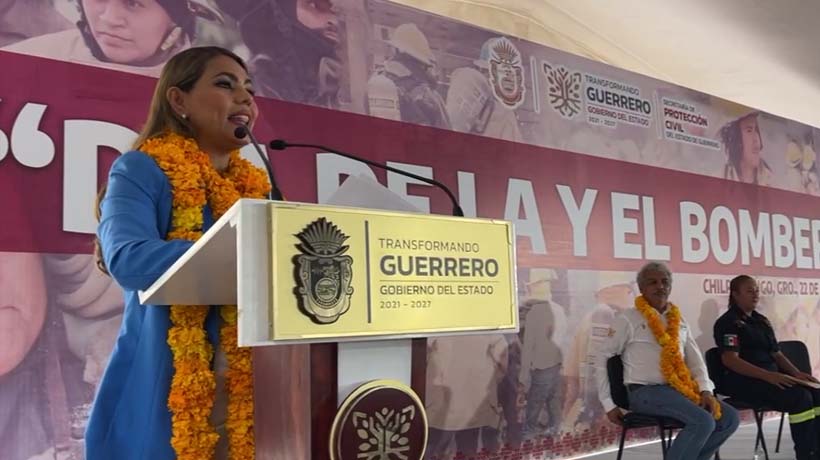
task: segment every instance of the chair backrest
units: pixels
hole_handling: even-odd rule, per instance
[[[803,342],[795,340],[790,341],[782,341],[778,343],[781,351],[800,371],[811,374],[812,373],[810,357],[806,346]]]
[[[628,393],[623,381],[623,364],[620,354],[607,359],[607,370],[610,386],[610,392],[613,402],[619,407],[623,409],[629,409]]]
[[[723,377],[726,371],[721,359],[720,351],[717,347],[713,347],[706,352],[705,357],[708,375],[714,384],[718,393],[723,393],[721,390]]]

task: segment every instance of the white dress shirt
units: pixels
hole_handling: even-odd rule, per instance
[[[609,380],[606,365],[608,358],[620,354],[624,365],[624,384],[661,385],[668,384],[661,371],[660,364],[661,348],[643,316],[637,309],[631,308],[618,315],[611,326],[610,337],[603,342],[596,361],[595,368],[599,399],[607,412],[616,407],[611,397]],[[712,391],[715,387],[709,378],[705,363],[700,351],[685,320],[681,318],[679,337],[680,349],[685,362],[689,368],[692,377],[698,384],[701,391]],[[666,316],[661,314],[661,321],[666,327]]]

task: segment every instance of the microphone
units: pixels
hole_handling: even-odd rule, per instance
[[[441,189],[447,194],[451,201],[453,206],[453,216],[463,217],[464,213],[452,191],[441,182],[386,165],[320,145],[313,144],[291,143],[281,139],[277,139],[270,142],[269,147],[274,150],[284,150],[291,147],[298,148],[312,148],[336,154],[346,158],[361,162],[375,167],[408,177],[415,179],[428,184],[433,185]]]
[[[238,126],[234,132],[235,138],[242,139],[247,136],[251,141],[252,146],[253,144],[255,150],[262,161],[265,167],[271,187],[271,189],[268,195],[268,199],[281,201],[283,200],[283,196],[276,183],[269,159],[265,153],[263,153],[251,131],[247,126]]]

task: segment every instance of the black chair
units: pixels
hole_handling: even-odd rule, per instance
[[[656,427],[661,438],[662,458],[666,458],[667,450],[671,446],[673,430],[684,428],[680,421],[670,418],[634,412],[628,412],[624,415],[617,460],[621,460],[623,453],[626,434],[628,430],[633,429],[651,427]],[[607,364],[607,369],[610,385],[610,392],[614,403],[621,409],[629,410],[628,393],[623,381],[623,364],[619,354],[608,359]]]
[[[773,408],[763,404],[756,404],[730,397],[721,400],[738,410],[750,410],[753,412],[757,427],[757,433],[755,447],[756,451],[758,444],[762,447],[765,459],[769,460],[769,456],[762,428],[763,417],[766,412],[775,412],[777,411]],[[728,396],[722,385],[722,378],[727,372],[722,362],[719,349],[715,347],[707,351],[705,355],[708,373],[710,378],[715,385],[715,396],[721,395]],[[719,460],[719,451],[716,455],[716,460]]]
[[[799,371],[812,374],[810,358],[806,345],[800,341],[783,341],[778,343],[781,351]],[[781,417],[779,426],[775,452],[778,453],[780,447],[783,427],[786,414],[781,412]]]

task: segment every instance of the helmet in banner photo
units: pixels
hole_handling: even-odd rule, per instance
[[[159,5],[162,6],[174,22],[184,28],[188,33],[193,34],[195,26],[194,21],[199,18],[220,23],[224,22],[224,18],[221,12],[216,8],[207,0],[156,0]]]
[[[558,274],[554,269],[548,268],[534,268],[529,270],[529,280],[526,284],[529,299],[548,300],[552,300],[552,282],[558,279]]]
[[[188,11],[196,17],[219,23],[224,23],[224,17],[220,11],[216,8],[207,0],[187,0],[187,6]],[[165,0],[158,2],[167,4],[174,3],[186,3],[186,2],[174,2],[174,0]]]
[[[632,273],[627,273],[604,271],[598,272],[598,286],[595,293],[596,298],[599,303],[608,305],[613,308],[623,310],[631,307],[635,296],[638,290]]]
[[[412,57],[427,66],[431,66],[435,65],[435,58],[426,37],[416,25],[411,23],[406,23],[398,26],[394,31],[388,43],[398,51]]]
[[[400,116],[400,120],[404,122],[449,129],[450,124],[444,99],[438,91],[438,81],[434,56],[427,40],[424,35],[415,24],[407,23],[397,26],[387,43],[393,51],[392,55],[383,62],[376,65],[375,74],[368,82],[368,102],[370,114],[396,120],[395,108],[397,105]],[[392,84],[385,81],[382,77],[392,80]],[[397,98],[398,104],[392,103]]]

